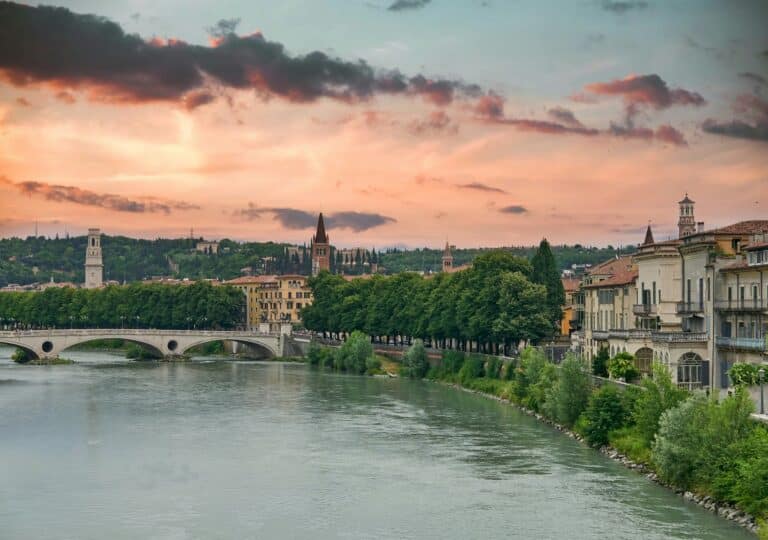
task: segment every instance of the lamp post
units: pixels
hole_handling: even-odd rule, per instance
[[[764,405],[764,394],[763,389],[765,377],[765,368],[761,367],[758,371],[759,380],[760,386],[760,413],[761,415],[765,414]]]
[[[190,326],[192,319],[191,315],[186,317],[187,324],[187,328],[188,332],[190,330]]]
[[[126,317],[123,315],[120,316],[121,325],[121,329],[125,328],[124,327],[124,321]]]
[[[138,315],[135,316],[137,326],[135,327],[139,328],[140,324],[139,322],[141,317]]]

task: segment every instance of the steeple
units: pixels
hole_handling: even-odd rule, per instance
[[[451,252],[451,248],[447,240],[445,247],[442,257],[442,272],[450,272],[453,267],[453,257]]]
[[[311,249],[312,263],[312,275],[318,275],[321,270],[330,270],[330,266],[331,248],[328,235],[326,232],[322,212],[319,215],[316,233],[312,239]]]
[[[650,224],[649,222],[645,235],[645,238],[642,245],[650,245],[655,243],[654,240]]]
[[[325,228],[322,211],[319,215],[316,234],[313,238],[313,242],[316,243],[325,244],[329,243],[329,240],[325,230]]]
[[[100,243],[101,234],[99,229],[92,228],[88,230],[85,264],[85,282],[84,287],[89,289],[94,288],[100,288],[103,284],[103,270],[102,249]]]

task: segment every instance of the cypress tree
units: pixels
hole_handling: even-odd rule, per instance
[[[565,302],[565,293],[555,259],[548,242],[545,237],[540,243],[538,248],[532,259],[533,272],[532,277],[534,282],[545,285],[547,293],[547,310],[549,314],[549,318],[553,325],[557,325],[562,317],[562,307]]]

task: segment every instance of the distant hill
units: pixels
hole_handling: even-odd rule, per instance
[[[249,267],[256,273],[307,273],[311,267],[308,260],[302,261],[307,250],[301,247],[290,256],[285,253],[289,244],[268,242],[236,242],[226,239],[219,241],[219,254],[212,255],[195,252],[195,246],[201,238],[191,238],[146,240],[104,235],[102,239],[105,279],[130,282],[157,276],[168,276],[193,279],[204,278],[230,279],[242,275],[241,269]],[[55,239],[36,237],[0,239],[0,287],[13,283],[24,284],[49,281],[52,275],[55,281],[84,282],[83,267],[86,245],[86,236]],[[439,271],[441,267],[442,249],[424,249],[404,250],[394,249],[372,255],[386,273],[406,271]],[[576,246],[553,246],[553,252],[561,268],[568,268],[573,264],[595,264],[622,253],[629,253],[632,249],[599,248]],[[454,265],[470,263],[476,256],[489,249],[453,249]],[[516,255],[531,258],[536,247],[510,247],[505,249]],[[358,273],[364,270],[364,265],[347,268],[346,273]],[[369,253],[363,257],[363,261],[371,259]]]

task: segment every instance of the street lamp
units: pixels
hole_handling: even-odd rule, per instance
[[[758,371],[759,380],[760,386],[760,413],[761,415],[765,414],[764,405],[764,395],[763,388],[765,377],[765,368],[761,367]]]
[[[121,324],[121,329],[125,328],[124,327],[124,321],[126,317],[123,315],[120,316]]]
[[[73,323],[74,315],[70,315],[69,317],[70,323],[70,329],[74,328],[73,327]]]
[[[140,323],[139,322],[141,317],[138,315],[135,316],[137,328],[139,328]]]
[[[187,328],[188,332],[190,330],[190,326],[192,319],[191,315],[186,317],[187,324]]]

